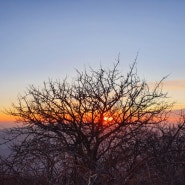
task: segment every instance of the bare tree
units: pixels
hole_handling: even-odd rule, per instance
[[[71,81],[65,79],[62,81],[54,81],[50,80],[44,83],[42,88],[33,86],[29,86],[26,92],[18,97],[18,101],[9,112],[9,114],[16,117],[18,122],[23,123],[22,127],[12,130],[12,135],[25,138],[18,144],[14,145],[14,151],[17,155],[23,157],[21,161],[24,162],[23,158],[27,158],[31,153],[31,161],[36,156],[41,160],[48,159],[43,163],[45,169],[47,169],[48,179],[52,180],[51,184],[62,182],[66,184],[128,184],[129,180],[142,162],[141,155],[138,148],[138,139],[145,135],[150,128],[166,120],[167,113],[171,105],[167,99],[167,94],[162,91],[161,84],[164,78],[152,87],[147,84],[145,80],[141,80],[137,74],[136,65],[136,61],[131,65],[128,73],[123,76],[118,69],[119,61],[110,69],[106,69],[102,67],[98,70],[90,69],[82,72],[78,71],[76,77]]]

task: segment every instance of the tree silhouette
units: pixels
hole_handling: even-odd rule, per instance
[[[12,130],[12,136],[21,137],[20,142],[12,147],[14,152],[13,158],[19,156],[19,162],[14,164],[23,166],[20,161],[25,162],[26,158],[28,164],[22,171],[29,167],[33,169],[34,161],[39,159],[43,161],[39,168],[47,170],[47,176],[51,184],[62,182],[65,184],[115,184],[117,183],[126,184],[131,177],[142,163],[141,154],[139,150],[141,147],[138,139],[147,135],[150,129],[166,120],[167,113],[171,105],[167,99],[167,94],[162,91],[161,85],[164,78],[152,87],[148,85],[146,81],[139,78],[136,67],[136,61],[131,65],[127,74],[123,75],[118,69],[119,65],[119,61],[110,69],[106,69],[101,66],[98,71],[91,68],[82,72],[78,71],[76,76],[72,81],[65,79],[63,81],[55,80],[57,81],[50,80],[44,83],[42,88],[33,86],[29,86],[25,94],[18,97],[18,101],[9,112],[9,114],[16,117],[18,122],[23,123],[22,127]],[[38,170],[37,174],[41,173]]]

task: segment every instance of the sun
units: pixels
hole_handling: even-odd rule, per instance
[[[108,116],[104,116],[103,119],[105,122],[109,122],[113,120],[113,118]]]

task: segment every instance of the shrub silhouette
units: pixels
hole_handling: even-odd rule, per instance
[[[163,175],[168,174],[169,165],[168,158],[173,158],[176,153],[178,145],[173,142],[178,141],[180,146],[180,150],[185,147],[180,140],[181,140],[184,120],[178,128],[168,128],[165,134],[164,123],[167,119],[167,114],[172,105],[168,103],[167,94],[162,91],[161,84],[164,78],[151,88],[145,80],[141,80],[138,75],[135,62],[131,65],[127,74],[123,75],[118,69],[119,65],[119,61],[110,69],[106,69],[100,66],[99,70],[85,70],[82,72],[78,71],[74,80],[52,81],[44,82],[42,88],[33,86],[29,86],[26,92],[18,97],[18,102],[7,112],[11,115],[16,117],[18,122],[24,124],[20,127],[11,129],[10,140],[16,137],[16,141],[12,146],[12,152],[8,159],[3,159],[1,163],[3,174],[18,174],[18,178],[29,177],[34,180],[33,184],[39,182],[38,178],[44,177],[45,184],[73,184],[77,185],[108,184],[136,184],[143,183],[150,184],[159,183],[164,184],[164,179]],[[180,158],[177,156],[174,162],[176,165]],[[179,170],[179,175],[185,169],[181,167]],[[164,174],[159,176],[159,171]],[[168,156],[169,152],[173,156]],[[165,141],[166,136],[169,138]]]

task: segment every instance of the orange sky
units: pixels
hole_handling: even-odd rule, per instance
[[[1,114],[0,117],[1,118],[0,121],[0,129],[8,128],[16,126],[18,124],[15,122],[15,118],[14,120],[11,116],[11,118],[8,116],[4,114]],[[169,116],[168,122],[171,123],[178,123],[180,118],[181,110],[173,110]],[[107,117],[103,120],[107,121],[109,118]],[[185,115],[185,109],[182,110]],[[112,119],[113,118],[109,119],[112,120]]]
[[[164,92],[168,92],[169,100],[169,102],[175,102],[173,109],[184,109],[185,107],[185,80],[165,80],[162,87]],[[14,118],[9,116],[4,113],[3,114],[3,109],[6,108],[10,107],[10,106],[12,102],[2,102],[1,106],[0,117],[0,122],[13,122],[15,120]],[[15,102],[15,97],[13,101]]]
[[[16,120],[12,117],[2,112],[0,115],[0,122],[11,122]]]

